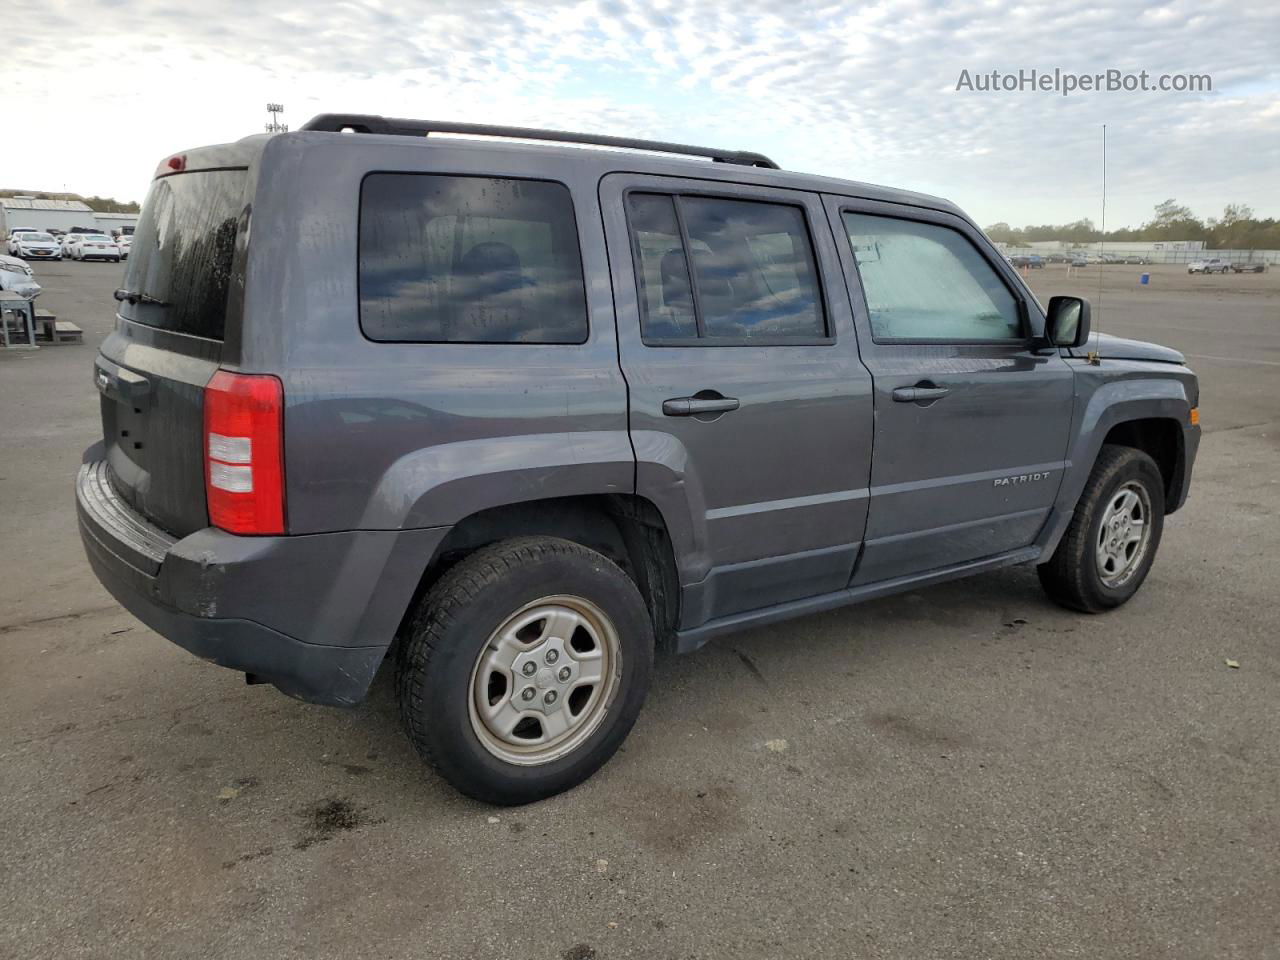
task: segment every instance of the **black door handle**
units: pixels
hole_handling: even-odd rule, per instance
[[[663,414],[669,416],[693,416],[702,414],[730,412],[739,408],[740,402],[737,398],[719,397],[710,398],[694,396],[667,400],[662,403]]]
[[[940,387],[928,382],[925,382],[912,387],[901,387],[893,389],[892,396],[894,401],[899,402],[929,403],[949,395],[949,389],[945,387]]]

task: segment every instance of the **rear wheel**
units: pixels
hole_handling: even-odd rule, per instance
[[[524,538],[499,543],[475,552],[452,568],[423,598],[402,644],[397,665],[397,690],[406,731],[418,752],[452,785],[471,797],[498,804],[525,804],[564,791],[586,779],[614,754],[633,725],[648,691],[653,659],[653,626],[638,590],[626,573],[602,555],[572,542],[551,538]]]
[[[1050,560],[1037,568],[1044,591],[1057,603],[1072,609],[1095,614],[1123,605],[1139,588],[1150,570],[1161,538],[1164,514],[1163,476],[1150,456],[1134,448],[1106,444],[1100,452],[1067,531]]]

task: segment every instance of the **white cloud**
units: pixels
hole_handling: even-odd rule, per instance
[[[321,4],[224,0],[205,9],[163,0],[121,0],[111,3],[10,0],[5,22],[23,24],[22,43],[9,46],[3,70],[8,101],[27,105],[33,138],[5,156],[0,185],[141,197],[156,160],[176,150],[258,131],[266,100],[283,101],[295,126],[314,113],[337,110],[583,129],[760,150],[792,168],[940,193],[962,204],[980,221],[1043,222],[1098,215],[1099,127],[1108,123],[1111,224],[1142,221],[1155,203],[1172,195],[1207,216],[1231,201],[1248,201],[1263,215],[1280,215],[1280,118],[1279,4],[1175,0],[1156,9],[1138,1],[1096,7],[993,0],[884,0],[870,5],[619,0],[500,3],[471,0]],[[1091,73],[1108,69],[1211,73],[1216,88],[1209,94],[967,93],[953,89],[960,72],[1033,68]]]

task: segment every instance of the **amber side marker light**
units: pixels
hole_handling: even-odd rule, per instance
[[[1190,408],[1189,421],[1191,425],[1199,425],[1200,421],[1200,413],[1198,407]]]

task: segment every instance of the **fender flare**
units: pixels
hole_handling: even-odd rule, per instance
[[[438,444],[403,455],[382,475],[361,517],[360,528],[366,530],[448,527],[479,511],[512,503],[578,495],[634,492],[635,460],[626,430],[524,434]]]
[[[1192,403],[1182,382],[1174,379],[1133,378],[1104,383],[1093,393],[1073,423],[1064,479],[1041,537],[1042,559],[1051,556],[1070,523],[1077,504],[1108,433],[1118,424],[1145,419],[1168,419],[1186,428]],[[1185,476],[1185,467],[1181,466],[1186,454],[1184,433],[1180,431],[1179,469]]]

